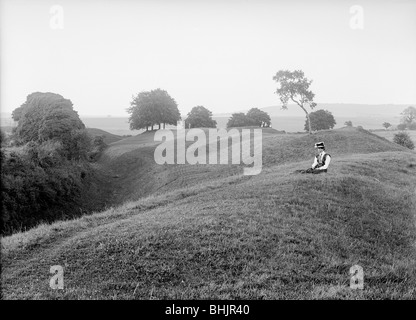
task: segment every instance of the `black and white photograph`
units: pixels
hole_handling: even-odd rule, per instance
[[[256,315],[282,300],[416,300],[416,1],[403,0],[0,0],[1,250],[1,300],[134,300],[150,312],[146,318],[265,318]]]

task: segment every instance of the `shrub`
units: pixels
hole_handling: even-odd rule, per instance
[[[107,146],[107,145],[104,140],[105,136],[103,135],[99,136],[95,136],[93,139],[92,143],[94,147],[95,148],[100,152],[104,150]]]
[[[39,165],[44,168],[48,167],[57,166],[63,163],[64,150],[61,142],[59,141],[49,140],[44,142],[38,146],[38,153]]]
[[[93,149],[89,152],[88,156],[90,161],[97,161],[97,160],[102,152],[108,145],[105,143],[104,138],[105,138],[104,135],[100,135],[102,136],[95,136],[92,141]]]
[[[1,161],[2,168],[1,173],[2,219],[2,234],[9,234],[32,227],[42,222],[50,222],[62,218],[74,216],[79,213],[78,204],[83,186],[82,177],[83,166],[68,160],[61,154],[62,150],[61,142],[49,140],[40,144],[32,141],[21,147],[15,148],[2,148]]]
[[[405,130],[407,126],[406,125],[405,123],[400,123],[402,124],[397,125],[397,129],[400,130]]]
[[[405,132],[395,133],[393,141],[398,144],[410,149],[414,149],[414,144],[409,135]]]

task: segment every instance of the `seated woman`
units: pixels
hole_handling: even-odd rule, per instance
[[[325,151],[325,147],[323,142],[319,142],[315,144],[316,155],[313,162],[312,167],[306,170],[298,170],[294,172],[319,174],[320,173],[327,172],[327,170],[331,160],[331,156],[327,153]]]

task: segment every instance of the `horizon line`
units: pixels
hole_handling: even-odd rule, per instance
[[[317,106],[320,104],[324,104],[341,105],[345,104],[352,105],[357,105],[378,106],[415,106],[416,104],[400,103],[380,103],[376,104],[360,103],[336,102],[316,102]],[[93,117],[106,118],[121,118],[130,117],[127,113],[122,115],[118,114],[83,114],[78,111],[74,109],[76,111],[77,111],[80,117],[95,118]],[[241,109],[227,112],[217,113],[213,113],[213,116],[227,115],[228,114],[236,113],[251,109],[250,107],[246,109]],[[253,107],[261,109],[273,107],[280,107],[282,104],[278,104],[274,105],[270,105],[262,107]],[[11,116],[13,111],[1,111],[0,114],[2,116],[4,115]],[[287,105],[289,106],[293,105],[296,106],[296,104],[292,103]]]

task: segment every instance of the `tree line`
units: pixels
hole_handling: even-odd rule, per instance
[[[130,103],[130,107],[126,109],[129,114],[129,122],[131,130],[136,130],[143,129],[146,131],[157,129],[165,128],[166,124],[175,125],[182,119],[177,103],[165,90],[159,88],[151,91],[143,91],[133,97]],[[250,126],[261,127],[271,127],[271,119],[268,113],[258,108],[251,108],[247,113],[239,112],[232,114],[227,123],[227,128],[236,127]],[[194,128],[215,128],[217,124],[216,120],[212,119],[212,112],[204,106],[199,105],[192,108],[188,114],[184,122],[185,128],[189,129]],[[303,106],[302,108],[307,114],[305,125],[305,131],[310,132],[320,130],[332,129],[336,123],[335,119],[329,111],[325,110],[318,110],[309,114]],[[300,96],[307,95],[311,101],[313,94],[298,88]],[[310,101],[302,97],[299,101],[295,100],[300,105],[306,101]],[[303,84],[309,86],[311,81],[300,80]],[[303,73],[299,72],[295,75],[303,78]],[[310,106],[312,108],[317,105],[311,102]],[[282,94],[282,89],[278,92]],[[287,81],[285,80],[288,87]]]
[[[143,129],[147,131],[154,130],[155,126],[158,126],[158,129],[165,128],[166,124],[175,125],[182,119],[176,101],[164,90],[159,88],[151,91],[143,91],[133,97],[128,109],[130,129],[135,130]],[[270,116],[265,112],[257,108],[252,108],[246,114],[242,113],[234,113],[228,121],[227,127],[248,126],[268,127],[271,123]],[[215,128],[217,123],[212,117],[212,112],[203,106],[199,105],[192,108],[185,120],[185,128],[199,128],[203,127],[210,128]]]

